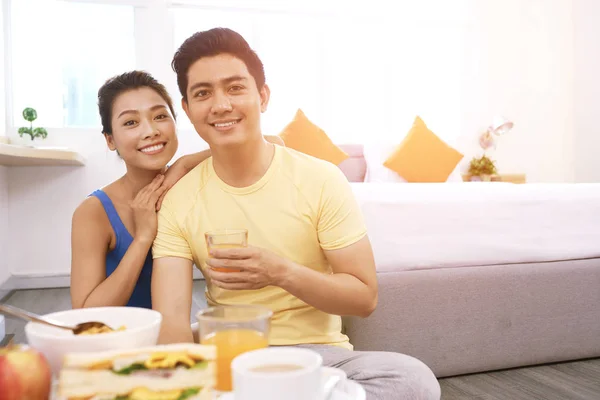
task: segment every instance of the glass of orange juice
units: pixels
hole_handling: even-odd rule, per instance
[[[248,231],[245,229],[221,229],[223,230],[218,230],[206,232],[205,235],[206,243],[208,251],[212,249],[224,249],[246,247],[248,246]],[[224,272],[237,272],[240,271],[234,268],[221,267],[217,267],[213,270]]]
[[[240,305],[241,306],[216,306],[202,310],[197,313],[200,343],[208,345],[215,345],[217,350],[217,384],[215,389],[224,392],[232,391],[231,361],[237,356],[249,351],[268,347],[268,338],[272,311],[264,307]]]

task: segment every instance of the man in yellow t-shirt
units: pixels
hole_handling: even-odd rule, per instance
[[[440,399],[440,390],[434,375],[422,362],[401,354],[385,352],[354,352],[347,337],[342,332],[341,315],[369,316],[377,305],[377,281],[373,256],[362,217],[347,180],[337,166],[284,147],[264,142],[260,127],[260,114],[266,110],[270,95],[261,61],[240,35],[228,29],[219,28],[195,34],[186,40],[177,51],[172,64],[176,73],[184,110],[198,133],[211,147],[212,156],[181,179],[166,195],[159,213],[158,231],[153,248],[152,304],[163,316],[160,343],[193,341],[190,323],[193,263],[199,267],[207,280],[207,299],[210,304],[250,304],[266,306],[273,311],[270,345],[304,346],[320,353],[326,365],[342,368],[350,378],[360,382],[368,393],[368,399]],[[220,249],[207,254],[204,233],[212,229],[248,229],[250,245],[246,248]],[[221,272],[219,267],[231,267],[239,272]]]
[[[318,286],[332,271],[324,251],[335,251],[366,240],[366,229],[346,179],[337,166],[311,157],[285,147],[275,145],[271,162],[262,178],[246,187],[234,187],[221,180],[215,172],[212,161],[204,162],[189,173],[173,188],[165,199],[159,217],[160,230],[153,249],[154,257],[177,257],[192,261],[208,276],[206,296],[209,304],[252,304],[266,306],[273,311],[270,343],[274,345],[293,345],[301,343],[335,344],[350,348],[348,338],[341,333],[341,318],[312,306],[290,293],[294,288],[293,275],[276,265],[291,261],[302,275],[308,267],[311,271],[307,279],[313,279]],[[210,280],[211,272],[206,266],[220,266],[225,260],[210,260],[204,240],[204,232],[227,228],[248,229],[250,248],[247,253],[248,257],[256,256],[257,271],[258,282],[242,284],[236,273],[215,274],[218,280]],[[365,299],[357,299],[343,308],[330,308],[330,312],[345,311],[349,314],[368,315],[376,305],[376,283],[373,277],[371,256],[367,251],[359,278],[341,278],[357,281],[362,278],[373,286],[356,281],[357,295],[363,290]],[[313,299],[328,309],[330,305],[319,299]],[[322,293],[323,297],[335,297],[334,292]],[[356,295],[349,292],[348,297]]]

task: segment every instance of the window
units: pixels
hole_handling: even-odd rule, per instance
[[[11,2],[12,105],[14,125],[18,126],[23,121],[21,113],[24,107],[34,107],[38,112],[38,125],[49,127],[96,127],[100,125],[97,107],[97,91],[104,81],[114,75],[135,68],[134,23],[134,11],[132,6],[70,2],[51,0],[19,0]]]
[[[98,127],[97,90],[108,77],[136,68],[147,70],[166,85],[174,100],[181,137],[194,131],[180,106],[180,96],[170,64],[175,51],[185,39],[195,32],[216,27],[228,27],[242,34],[262,59],[271,93],[271,102],[262,119],[264,134],[278,134],[300,108],[337,143],[364,143],[370,141],[398,141],[410,127],[415,115],[420,115],[433,130],[446,140],[459,137],[462,121],[461,88],[464,83],[467,58],[465,48],[470,0],[424,0],[416,2],[317,0],[151,0],[8,0],[11,6],[10,23],[10,45],[7,52],[11,58],[10,79],[11,96],[7,98],[12,112],[13,127],[22,124],[21,112],[24,107],[36,107],[40,125],[51,128],[72,127]]]

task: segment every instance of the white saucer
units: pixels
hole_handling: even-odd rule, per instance
[[[343,384],[340,383],[338,388],[334,389],[333,393],[329,400],[366,400],[366,394],[362,386],[355,382],[348,380],[345,372],[337,368],[323,367],[323,369],[326,375],[340,375],[343,379]],[[233,393],[224,393],[217,396],[216,400],[235,400],[235,397]]]
[[[336,388],[329,400],[366,400],[366,394],[362,386],[355,382],[347,380],[345,372],[337,368],[323,367],[325,374],[330,375],[340,375],[344,381],[343,388]],[[222,393],[215,396],[215,400],[235,400],[234,393]],[[60,400],[56,394],[58,386],[58,380],[54,378],[52,385],[52,390],[50,400]],[[341,382],[339,386],[342,386]]]

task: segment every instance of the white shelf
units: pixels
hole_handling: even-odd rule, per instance
[[[80,154],[70,149],[53,147],[31,147],[16,145],[4,144],[0,142],[0,165],[9,166],[58,166],[62,165],[81,166],[85,165],[85,158]]]

